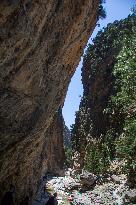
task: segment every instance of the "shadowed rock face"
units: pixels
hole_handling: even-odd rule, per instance
[[[48,155],[53,154],[47,148],[52,145],[52,133],[50,137],[45,131],[51,125],[55,113],[63,102],[65,97],[68,85],[78,63],[86,42],[94,27],[97,20],[97,14],[99,1],[87,0],[32,0],[1,0],[0,5],[0,190],[6,191],[9,183],[15,184],[18,199],[27,194],[31,196],[35,194],[37,182],[43,171],[48,170]],[[48,147],[45,141],[50,139],[50,144]],[[59,143],[59,139],[53,142]],[[47,149],[47,155],[43,152]],[[63,154],[63,147],[61,149]]]

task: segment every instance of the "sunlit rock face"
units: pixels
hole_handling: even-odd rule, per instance
[[[61,159],[63,151],[62,144],[62,140],[59,135],[54,134],[55,130],[50,130],[49,126],[54,127],[52,123],[59,106],[63,103],[70,80],[78,64],[85,45],[94,27],[97,20],[98,7],[99,1],[87,0],[66,0],[62,1],[58,0],[22,0],[1,0],[0,5],[0,198],[7,189],[10,183],[14,184],[16,188],[16,193],[17,201],[20,201],[25,195],[34,196],[39,178],[48,168],[55,172],[62,168],[62,164],[64,160],[58,160],[53,163],[57,156]],[[52,154],[57,154],[53,159]]]

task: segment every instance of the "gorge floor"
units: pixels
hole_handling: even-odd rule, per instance
[[[130,201],[135,200],[136,196],[136,189],[129,189],[129,188],[126,184],[126,176],[122,174],[123,175],[116,176],[118,175],[112,175],[111,177],[107,177],[103,182],[102,184],[96,184],[96,185],[93,190],[90,190],[82,192],[80,190],[81,184],[80,177],[78,176],[72,177],[74,176],[70,176],[70,171],[67,171],[64,177],[59,177],[48,175],[47,179],[44,182],[42,179],[38,190],[36,199],[33,201],[33,205],[45,205],[49,198],[49,195],[55,193],[53,192],[57,192],[58,196],[57,198],[58,200],[58,204],[61,205],[101,205],[122,205],[126,204],[131,205],[136,203]],[[46,190],[44,193],[44,188],[46,185]]]

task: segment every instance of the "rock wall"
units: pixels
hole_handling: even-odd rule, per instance
[[[55,163],[51,165],[46,154],[53,159],[50,155],[54,153],[59,156],[58,151],[54,146],[49,132],[56,132],[49,128],[48,132],[45,132],[49,126],[53,126],[52,122],[56,111],[63,103],[70,80],[80,59],[84,47],[90,35],[94,28],[98,18],[99,0],[63,0],[65,1],[55,0],[1,0],[0,5],[0,191],[0,198],[7,189],[10,183],[14,184],[16,188],[17,201],[20,201],[25,195],[34,196],[37,184],[42,172],[50,168],[51,170],[55,169],[61,164],[54,165]],[[61,139],[53,137],[55,143],[62,145]],[[50,151],[46,150],[46,139]],[[57,137],[55,133],[51,133],[52,134]]]
[[[63,143],[64,142],[63,133],[64,125],[63,121],[64,122],[62,114],[62,110],[60,108],[58,112],[55,116],[53,122],[49,127],[46,132],[45,149],[44,148],[45,152],[46,153],[42,156],[46,156],[47,160],[46,158],[47,165],[44,165],[43,168],[43,174],[47,171],[56,175],[63,175],[64,173],[64,167],[65,155]]]
[[[19,144],[15,144],[13,147],[9,148],[7,152],[3,153],[1,161],[1,181],[2,179],[1,188],[1,194],[3,193],[2,188],[5,191],[9,189],[9,184],[15,185],[16,191],[16,199],[20,201],[24,197],[28,195],[31,198],[37,190],[38,180],[41,176],[45,175],[46,172],[50,172],[56,174],[63,174],[65,155],[63,145],[63,119],[61,113],[57,112],[54,117],[53,121],[46,131],[47,132],[40,133],[31,140],[26,139]]]

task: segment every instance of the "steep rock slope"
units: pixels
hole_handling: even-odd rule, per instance
[[[136,30],[136,18],[134,14],[125,19],[120,21],[116,21],[112,24],[109,24],[105,29],[99,32],[97,36],[93,41],[94,44],[89,46],[86,54],[84,58],[82,70],[82,79],[84,91],[79,110],[77,113],[75,123],[73,126],[72,134],[73,146],[75,153],[75,168],[81,170],[87,162],[87,168],[93,172],[98,173],[107,166],[108,162],[106,158],[106,154],[110,149],[109,157],[114,158],[115,153],[114,140],[118,137],[123,133],[123,129],[126,119],[133,114],[135,114],[135,99],[134,95],[135,91],[135,85],[129,82],[127,79],[130,78],[131,81],[136,82],[135,79],[134,74],[130,77],[129,76],[129,69],[133,74],[136,68],[134,62],[129,63],[132,58],[135,59],[135,46],[134,48],[136,38],[135,34]],[[121,92],[124,87],[122,87],[123,83],[127,85],[128,82],[131,90],[125,94],[124,102],[119,105],[115,103],[110,103],[112,96],[117,96]],[[115,75],[115,66],[120,68],[120,71],[124,71],[124,75],[126,75],[126,79],[120,79],[121,72]],[[125,59],[118,60],[120,55],[128,56]],[[127,106],[127,98],[130,98],[132,102]],[[129,108],[134,110],[130,116]],[[126,50],[123,55],[121,53],[125,48]],[[108,151],[106,150],[104,146],[108,147]],[[127,108],[124,110],[124,104]],[[120,62],[121,66],[117,64]],[[133,44],[131,41],[133,38]],[[110,142],[108,141],[110,136]],[[119,84],[122,82],[122,85]],[[87,154],[89,151],[89,155]]]
[[[16,193],[17,201],[20,201],[25,195],[34,196],[36,190],[36,186],[43,170],[47,170],[49,166],[52,171],[60,166],[60,162],[55,162],[55,167],[48,162],[48,156],[52,155],[55,149],[51,139],[53,138],[54,143],[60,143],[59,146],[63,146],[61,139],[54,139],[60,136],[53,137],[51,132],[55,132],[51,128],[46,132],[49,126],[54,127],[52,123],[55,113],[63,102],[65,97],[68,85],[78,63],[84,47],[88,38],[92,31],[98,18],[99,1],[87,0],[66,0],[62,1],[58,0],[55,1],[51,0],[2,0],[0,3],[0,198],[7,189],[10,183],[14,184],[16,188]],[[62,147],[59,152],[63,151]],[[58,154],[57,148],[55,153]]]

